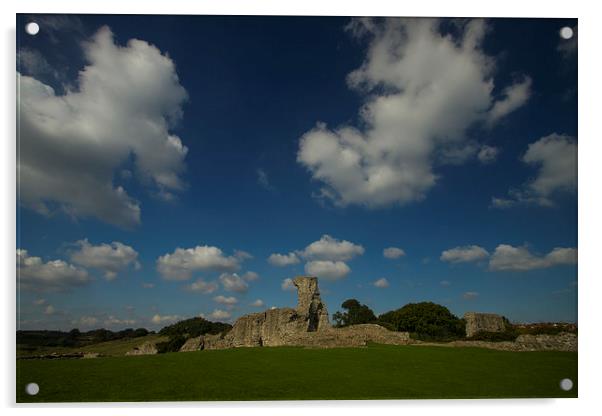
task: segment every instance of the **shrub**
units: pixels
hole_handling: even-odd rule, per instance
[[[232,327],[230,324],[218,322],[212,322],[200,317],[190,318],[162,328],[159,332],[160,335],[169,336],[170,338],[174,338],[178,336],[183,336],[187,338],[191,338],[207,334],[216,334],[228,332]]]
[[[167,341],[156,344],[157,349],[158,353],[178,352],[183,345],[186,341],[185,337],[181,335],[176,335]]]
[[[405,331],[410,332],[412,337],[416,339],[432,341],[448,341],[465,337],[465,322],[454,315],[445,307],[431,302],[409,303],[399,309],[385,313],[379,316],[378,321],[383,323],[387,323],[397,331]]]

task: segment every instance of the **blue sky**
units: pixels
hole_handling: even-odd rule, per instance
[[[577,85],[576,19],[386,20],[310,17],[128,16],[18,16],[18,28],[32,20],[41,24],[38,36],[18,33],[20,139],[17,268],[20,278],[18,323],[22,329],[160,327],[175,320],[202,314],[210,319],[232,321],[242,314],[295,304],[295,292],[287,289],[286,278],[315,271],[331,314],[346,299],[354,297],[381,313],[411,302],[429,300],[446,305],[456,315],[472,310],[500,313],[515,321],[577,321],[577,201],[576,197]],[[562,26],[575,29],[569,41],[558,34]]]

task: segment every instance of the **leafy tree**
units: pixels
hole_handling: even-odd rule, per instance
[[[378,321],[386,324],[398,331],[406,331],[411,333],[415,338],[429,340],[447,340],[461,338],[465,337],[465,322],[454,315],[445,307],[431,302],[409,303],[399,309],[385,313],[379,316]]]
[[[133,337],[140,337],[145,336],[149,334],[149,332],[147,329],[143,328],[139,328],[134,331]]]
[[[366,305],[361,304],[357,299],[348,299],[342,303],[341,307],[347,311],[343,312],[338,311],[333,315],[333,319],[335,322],[335,326],[340,327],[359,324],[371,323],[376,321],[376,317],[373,311]]]
[[[160,330],[159,334],[174,338],[177,336],[183,336],[186,338],[191,338],[206,334],[218,334],[224,332],[228,332],[232,327],[230,324],[217,322],[212,322],[200,317],[194,317],[196,318],[187,319],[165,327]]]

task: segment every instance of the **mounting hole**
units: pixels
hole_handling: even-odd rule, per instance
[[[571,379],[567,378],[560,380],[560,388],[565,391],[570,391],[573,387],[573,383]]]
[[[39,390],[39,385],[36,383],[28,383],[25,388],[26,393],[29,395],[33,396],[38,394],[40,389]]]
[[[30,22],[26,24],[25,29],[26,33],[27,33],[32,36],[37,34],[38,33],[40,28],[38,24],[34,22]]]
[[[562,38],[566,40],[571,39],[573,36],[573,29],[567,26],[568,27],[563,27],[561,28],[559,33],[561,38]]]

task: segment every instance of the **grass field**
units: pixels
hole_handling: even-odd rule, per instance
[[[130,401],[175,401],[341,399],[397,399],[541,397],[577,397],[577,354],[564,352],[511,352],[472,348],[456,348],[372,345],[366,348],[308,349],[287,347],[273,348],[246,348],[128,357],[110,357],[94,359],[17,360],[17,402]],[[23,390],[28,382],[37,382],[41,389],[37,396],[27,396]],[[569,378],[576,383],[572,391],[564,392],[559,387],[559,380]]]

